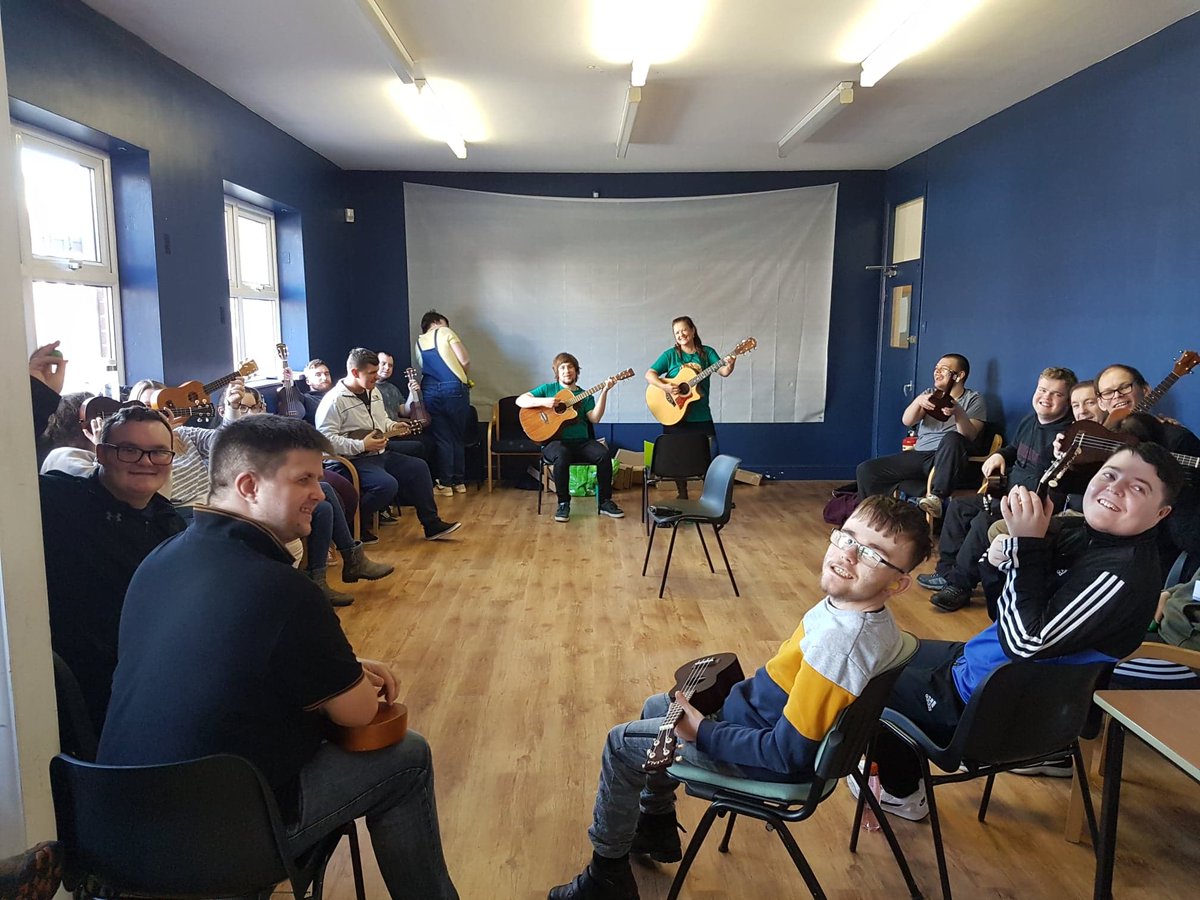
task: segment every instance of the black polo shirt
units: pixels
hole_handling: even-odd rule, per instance
[[[97,735],[102,728],[117,660],[118,629],[125,592],[137,567],[157,545],[186,527],[182,519],[166,499],[156,494],[144,509],[138,510],[112,496],[100,481],[98,471],[85,478],[51,470],[39,480],[52,645],[78,679]]]
[[[181,761],[216,753],[234,753],[258,765],[286,808],[290,808],[296,776],[322,740],[317,706],[355,686],[364,675],[333,611],[317,586],[291,566],[292,557],[273,535],[253,522],[209,508],[197,507],[192,526],[154,551],[139,568],[129,588],[120,627],[120,654],[107,721],[97,756],[103,764],[151,764]]]

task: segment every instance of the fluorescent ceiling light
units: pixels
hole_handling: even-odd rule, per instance
[[[613,63],[632,63],[631,85],[640,87],[645,84],[649,66],[670,61],[681,56],[694,42],[707,6],[707,0],[593,0],[593,51],[603,60]]]
[[[630,86],[627,90],[620,128],[616,144],[616,158],[625,159],[641,98],[642,88],[637,86]]]
[[[438,138],[446,143],[457,158],[465,159],[467,155],[466,144],[461,134],[453,125],[445,108],[438,100],[426,79],[414,79],[422,109],[422,115],[428,125]]]
[[[898,64],[924,50],[944,37],[981,4],[984,0],[926,0],[907,17],[890,35],[862,60],[859,84],[863,87],[873,87]]]
[[[392,27],[386,16],[375,0],[355,0],[365,18],[371,26],[388,55],[391,66],[403,83],[412,84],[417,76],[417,65]]]
[[[852,103],[854,98],[854,82],[846,81],[840,83],[831,91],[790,130],[778,143],[778,154],[780,158],[786,157],[797,143],[804,141],[830,121],[843,107]]]

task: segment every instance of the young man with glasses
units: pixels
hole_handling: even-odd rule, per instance
[[[947,354],[939,359],[933,370],[934,388],[917,395],[902,414],[902,423],[909,428],[917,428],[917,442],[912,450],[865,461],[858,466],[856,476],[859,498],[892,493],[903,481],[926,480],[932,467],[937,467],[931,494],[921,500],[921,507],[925,512],[941,516],[942,502],[956,487],[971,447],[981,433],[987,415],[985,399],[980,394],[964,387],[970,371],[969,360],[960,354]],[[934,391],[950,399],[948,411],[940,409],[933,397]]]
[[[158,493],[166,485],[174,455],[171,427],[159,412],[142,407],[127,407],[105,420],[98,432],[96,448],[98,467],[87,478],[53,470],[40,477],[41,510],[52,645],[80,682],[88,712],[98,734],[105,719],[117,657],[118,623],[128,585],[137,566],[160,542],[184,529],[185,523],[168,500]]]
[[[674,731],[685,742],[679,752],[690,764],[758,780],[793,781],[811,775],[818,747],[842,710],[855,700],[872,677],[887,668],[901,651],[901,635],[885,603],[909,587],[909,571],[930,554],[930,540],[926,520],[914,506],[878,495],[863,501],[841,529],[834,531],[821,568],[820,586],[825,596],[805,614],[799,626],[770,662],[733,688],[719,713],[706,719],[683,698],[678,699],[685,712]],[[632,852],[660,862],[676,862],[682,855],[674,804],[676,785],[665,773],[647,774],[641,769],[671,700],[663,693],[646,700],[640,720],[616,726],[610,731],[602,754],[600,779],[589,836],[593,846],[592,862],[573,881],[550,890],[549,900],[635,900],[639,895],[628,857]]]

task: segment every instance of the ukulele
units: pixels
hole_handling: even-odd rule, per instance
[[[1077,465],[1103,463],[1120,443],[1131,443],[1109,428],[1134,412],[1147,412],[1161,400],[1179,378],[1190,373],[1200,362],[1200,353],[1185,350],[1174,364],[1171,373],[1140,402],[1132,408],[1122,408],[1109,413],[1103,425],[1087,420],[1075,422],[1065,431],[1062,443],[1063,448],[1077,446],[1080,450]]]
[[[98,396],[87,399],[80,409],[80,425],[86,429],[96,417],[105,418],[116,413],[119,409],[131,407],[146,407],[144,403],[134,400],[123,402],[104,396]],[[202,403],[194,406],[178,408],[174,407],[162,411],[169,419],[176,417],[188,418],[195,417],[198,422],[206,424],[214,417],[214,410],[211,403]]]
[[[305,417],[306,408],[300,392],[294,385],[288,361],[288,349],[286,343],[277,343],[276,348],[283,370],[287,373],[282,378],[282,384],[278,389],[276,395],[277,414],[282,416],[301,419]]]
[[[409,418],[423,429],[430,425],[431,417],[423,402],[417,370],[411,367],[406,369],[404,373],[407,378],[411,399],[408,405],[409,413]]]
[[[420,433],[422,429],[420,423],[415,421],[398,421],[386,430],[374,429],[357,429],[346,432],[345,436],[354,439],[362,440],[371,437],[391,438],[396,437],[404,437]]]
[[[675,673],[675,686],[670,693],[673,698],[680,694],[704,715],[709,715],[719,710],[734,685],[745,679],[735,653],[718,653],[697,659],[683,665]],[[644,772],[656,772],[668,768],[674,760],[678,739],[673,728],[683,713],[683,707],[673,700],[670,705],[643,765]]]
[[[946,422],[951,417],[953,408],[956,402],[949,392],[935,389],[928,396],[928,400],[934,405],[934,409],[926,411],[925,415],[942,422]]]
[[[675,425],[683,419],[689,406],[703,396],[697,385],[731,360],[756,348],[757,342],[755,338],[748,337],[736,345],[731,352],[703,370],[698,370],[694,364],[685,363],[677,374],[666,379],[671,385],[679,385],[681,389],[678,394],[669,393],[658,385],[648,385],[646,392],[646,402],[652,414],[662,425]]]
[[[521,408],[519,412],[520,424],[530,439],[539,443],[545,443],[554,439],[563,427],[579,416],[576,406],[586,398],[601,390],[610,380],[618,382],[633,377],[634,372],[630,367],[584,392],[575,395],[569,388],[562,389],[554,396],[554,407],[541,407]]]
[[[389,704],[381,700],[376,716],[370,723],[359,726],[342,726],[327,720],[326,729],[331,740],[345,750],[354,752],[371,751],[394,745],[402,741],[406,737],[408,714],[407,707],[401,703]]]
[[[189,381],[175,388],[165,388],[153,391],[150,395],[150,407],[165,413],[170,417],[181,415],[186,410],[205,405],[211,410],[211,393],[223,387],[238,378],[253,374],[259,369],[253,359],[242,362],[238,370],[207,384],[202,384],[197,381]]]

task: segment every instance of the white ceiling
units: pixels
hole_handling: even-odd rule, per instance
[[[393,96],[398,80],[356,0],[85,0],[91,6],[330,160],[345,169],[590,172],[870,169],[890,167],[1199,10],[1200,0],[987,0],[946,38],[900,65],[873,89],[856,88],[855,103],[784,160],[777,158],[777,141],[840,80],[857,80],[858,66],[838,59],[838,47],[876,7],[913,0],[709,0],[693,45],[676,60],[652,66],[627,158],[618,161],[614,149],[630,67],[597,58],[591,34],[593,0],[377,0],[431,86],[455,112],[469,143],[468,159],[459,161],[445,145],[419,134]]]

